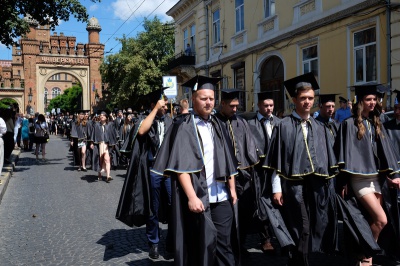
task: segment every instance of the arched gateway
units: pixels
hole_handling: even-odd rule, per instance
[[[96,93],[101,94],[101,86],[102,82],[99,69],[104,53],[104,45],[99,43],[99,34],[101,27],[97,19],[93,17],[89,20],[87,27],[89,43],[85,44],[80,43],[76,44],[76,37],[70,36],[64,36],[64,33],[50,35],[50,30],[48,26],[41,26],[33,19],[26,17],[30,27],[30,32],[24,37],[19,40],[20,48],[13,47],[13,57],[11,65],[9,68],[3,66],[2,72],[3,72],[1,83],[0,98],[7,97],[11,93],[20,104],[21,113],[29,110],[33,110],[41,113],[45,110],[46,100],[50,100],[51,92],[52,88],[48,88],[49,83],[54,84],[58,82],[61,86],[53,85],[57,88],[60,87],[62,92],[68,86],[76,83],[81,85],[83,89],[82,100],[80,107],[84,109],[91,109],[96,105],[95,96]]]

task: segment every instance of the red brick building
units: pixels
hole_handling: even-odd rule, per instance
[[[29,17],[25,17],[30,26],[30,31],[27,35],[20,38],[18,48],[14,46],[12,50],[12,60],[0,60],[0,99],[7,98],[12,98],[18,102],[20,107],[20,111],[25,113],[44,112],[47,102],[60,94],[66,89],[75,84],[81,84],[83,91],[80,107],[84,109],[92,109],[97,104],[95,100],[96,92],[101,98],[101,86],[102,82],[99,67],[104,56],[104,45],[100,43],[99,32],[101,31],[101,27],[97,19],[93,17],[90,19],[86,28],[88,32],[88,43],[84,44],[80,43],[76,43],[76,37],[72,36],[66,36],[62,33],[58,34],[54,31],[51,35],[48,25],[41,26],[34,20]]]

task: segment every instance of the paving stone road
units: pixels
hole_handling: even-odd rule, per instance
[[[124,179],[126,170],[112,171],[113,181],[109,183],[97,181],[97,173],[90,170],[86,173],[76,171],[71,164],[71,155],[67,150],[68,141],[58,136],[51,136],[46,148],[49,162],[36,164],[34,155],[30,152],[22,152],[3,199],[0,205],[0,265],[138,265],[173,265],[173,260],[165,251],[164,242],[160,243],[160,259],[153,261],[148,258],[148,249],[144,227],[131,229],[115,219],[115,213]],[[257,235],[252,235],[246,240],[251,256],[245,261],[244,265],[285,265],[286,259],[281,256],[265,255],[258,250],[259,243]],[[346,260],[339,256],[312,255],[312,265],[346,265]],[[165,226],[161,225],[165,237]]]

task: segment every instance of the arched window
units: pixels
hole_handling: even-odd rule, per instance
[[[53,99],[60,95],[61,93],[61,89],[57,87],[53,87],[55,88],[52,88],[52,99]]]

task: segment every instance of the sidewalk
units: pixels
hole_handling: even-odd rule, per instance
[[[3,167],[0,179],[0,205],[8,185],[10,179],[14,171],[16,163],[18,162],[19,157],[21,153],[21,150],[13,150],[13,151],[10,157],[11,164],[4,164]]]

